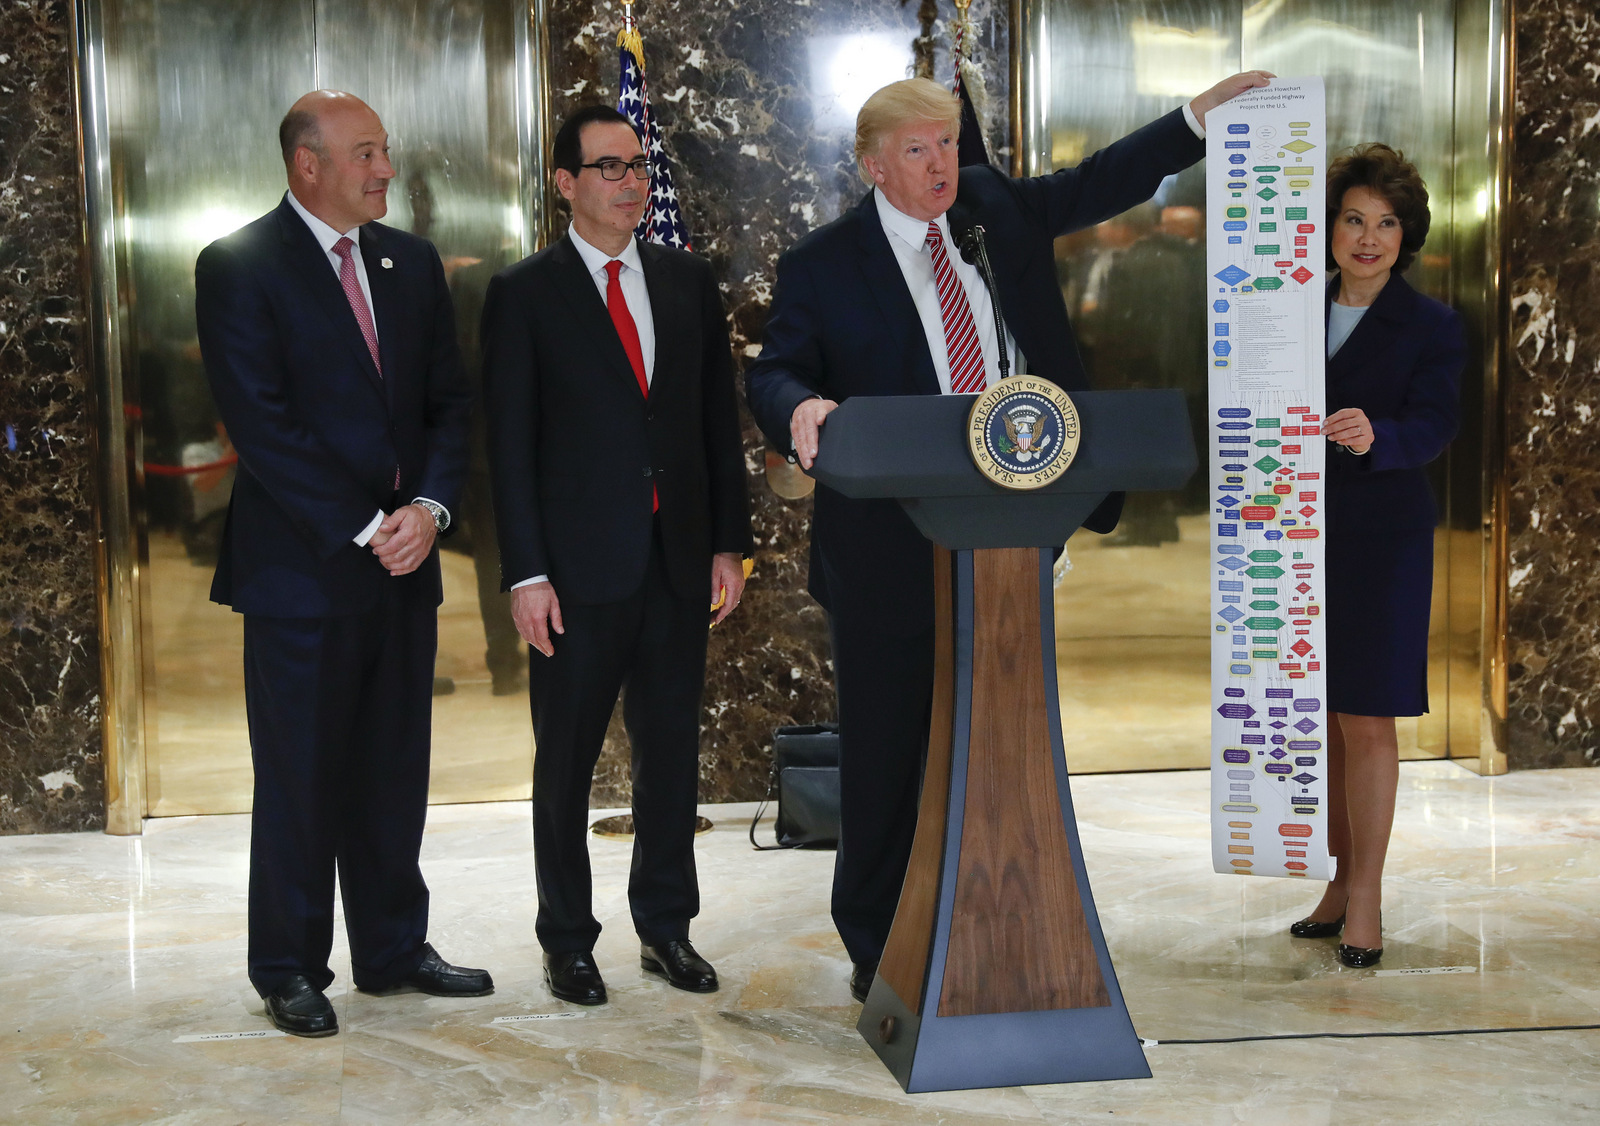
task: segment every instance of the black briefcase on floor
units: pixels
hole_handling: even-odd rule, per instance
[[[775,732],[773,744],[773,766],[768,793],[751,822],[749,836],[753,847],[762,850],[807,846],[834,847],[838,842],[840,821],[839,740],[837,724],[783,726]],[[755,839],[755,826],[774,797],[777,802],[776,845],[761,846]]]

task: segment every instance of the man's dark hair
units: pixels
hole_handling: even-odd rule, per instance
[[[1404,159],[1404,154],[1382,143],[1373,142],[1356,146],[1335,158],[1328,171],[1326,191],[1328,258],[1332,264],[1332,236],[1345,196],[1351,188],[1365,187],[1388,204],[1401,226],[1401,243],[1394,270],[1403,273],[1426,241],[1431,223],[1428,191],[1416,167]]]
[[[316,115],[306,110],[291,110],[284,117],[279,128],[279,137],[283,160],[287,167],[293,166],[295,152],[301,147],[306,147],[320,157],[327,158],[327,153],[320,129],[320,123]]]
[[[596,104],[582,107],[568,116],[557,131],[552,147],[552,163],[554,168],[564,170],[576,176],[579,172],[583,162],[581,135],[583,129],[590,124],[607,123],[620,123],[632,129],[632,124],[626,117],[611,106]]]

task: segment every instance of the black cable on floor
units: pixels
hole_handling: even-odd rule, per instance
[[[1321,1032],[1290,1034],[1273,1034],[1203,1039],[1173,1039],[1153,1040],[1141,1038],[1141,1045],[1146,1048],[1162,1045],[1203,1045],[1285,1040],[1396,1038],[1478,1035],[1531,1032],[1576,1031],[1600,1031],[1600,1024],[1569,1025],[1412,1031],[1406,1032]]]

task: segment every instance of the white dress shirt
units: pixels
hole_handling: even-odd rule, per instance
[[[613,258],[583,239],[573,226],[569,226],[569,236],[595,283],[603,306],[605,305],[609,280],[607,266],[613,260],[623,263],[619,275],[619,282],[625,302],[635,324],[639,339],[647,388],[652,380],[656,344],[651,306],[636,239],[631,238],[622,252]]]
[[[290,191],[285,194],[291,206],[306,224],[322,248],[337,279],[342,271],[342,257],[332,249],[341,238],[349,238],[353,244],[351,259],[376,337],[377,326],[368,277],[360,249],[359,224],[346,232],[339,232],[309,211]],[[387,515],[381,510],[353,540],[359,546],[367,546]]]
[[[950,370],[945,333],[931,251],[927,238],[928,222],[910,217],[891,205],[880,190],[873,189],[877,211],[920,318],[942,393],[951,393]],[[965,291],[983,354],[986,387],[999,379],[1000,342],[997,338],[992,301],[978,268],[965,262],[952,239],[947,213],[935,220],[944,239],[945,251],[955,276]],[[1003,343],[1014,369],[1016,348],[1008,328]]]
[[[292,207],[305,222],[323,249],[336,276],[340,275],[343,260],[332,248],[342,238],[349,238],[354,244],[351,255],[357,279],[376,333],[377,329],[369,282],[360,247],[359,225],[345,232],[339,232],[309,211],[292,193],[288,191],[287,197]]]
[[[623,263],[618,275],[623,297],[638,334],[647,387],[652,383],[656,344],[651,306],[636,239],[631,238],[623,251],[615,256],[608,255],[582,238],[573,226],[569,225],[569,236],[597,287],[601,302],[605,305],[609,281],[607,266],[613,260]],[[542,574],[512,584],[512,590],[548,580],[548,575]]]

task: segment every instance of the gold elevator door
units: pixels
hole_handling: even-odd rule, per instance
[[[243,697],[241,618],[207,598],[234,470],[225,465],[232,453],[209,396],[195,338],[192,265],[202,246],[277,206],[286,188],[276,131],[279,120],[298,95],[318,87],[348,90],[366,100],[385,120],[396,170],[385,223],[429,237],[440,250],[456,301],[463,359],[476,378],[476,321],[488,277],[526,252],[528,226],[519,189],[516,23],[528,19],[526,5],[465,0],[247,0],[112,0],[106,4],[108,72],[117,86],[112,133],[119,231],[130,289],[124,306],[134,344],[127,392],[142,421],[143,504],[146,551],[142,588],[146,718],[146,810],[152,816],[246,811],[251,807],[252,773]],[[532,748],[521,647],[501,594],[486,501],[479,427],[473,474],[443,554],[445,588],[434,703],[433,801],[517,799],[530,793]]]

